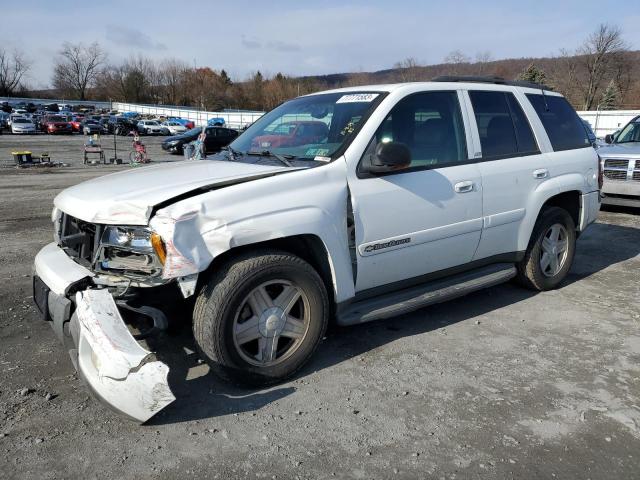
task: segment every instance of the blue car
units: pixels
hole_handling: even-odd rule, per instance
[[[214,118],[210,118],[207,123],[208,126],[224,126],[225,122],[225,119],[221,117],[212,117]]]

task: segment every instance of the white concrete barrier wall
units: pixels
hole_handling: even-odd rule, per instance
[[[604,138],[605,135],[614,133],[617,130],[622,128],[631,120],[640,114],[640,110],[607,110],[605,111],[577,111],[578,115],[583,119],[589,122],[595,133],[598,138]]]
[[[265,112],[216,112],[182,109],[179,107],[167,107],[142,105],[118,102],[113,102],[112,108],[121,113],[130,112],[136,112],[142,114],[154,116],[175,117],[179,117],[193,121],[196,126],[201,126],[206,125],[208,120],[212,118],[224,118],[226,127],[240,129],[252,123],[263,115]]]

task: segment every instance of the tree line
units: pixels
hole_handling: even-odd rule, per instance
[[[268,77],[257,71],[244,79],[233,81],[224,69],[192,66],[180,59],[170,58],[158,61],[138,55],[117,64],[110,62],[106,51],[98,44],[63,44],[56,57],[51,82],[54,90],[46,92],[52,97],[85,100],[107,100],[143,103],[192,106],[206,110],[215,111],[227,108],[268,110],[293,97],[329,88],[388,82],[426,81],[441,75],[482,75],[497,76],[507,79],[518,79],[544,84],[565,95],[577,109],[640,108],[640,51],[631,51],[619,26],[602,24],[574,50],[562,49],[557,56],[551,58],[494,60],[488,51],[479,52],[472,58],[460,50],[452,50],[439,65],[422,65],[413,57],[397,62],[392,69],[375,72],[360,72],[309,77],[292,77],[281,73]],[[32,65],[21,52],[8,52],[0,47],[0,96],[29,96],[44,93],[30,91],[24,81]]]

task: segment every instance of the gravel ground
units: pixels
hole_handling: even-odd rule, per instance
[[[203,478],[582,478],[637,479],[640,466],[640,288],[640,211],[629,210],[607,211],[579,240],[575,263],[567,282],[557,291],[536,294],[508,284],[387,321],[331,331],[308,366],[292,381],[259,392],[233,388],[213,378],[194,353],[188,325],[156,345],[171,368],[171,383],[178,400],[144,427],[121,418],[90,397],[48,325],[39,318],[31,302],[30,275],[34,253],[53,238],[49,218],[53,196],[64,187],[117,168],[77,166],[52,171],[3,169],[0,173],[0,276],[5,279],[0,299],[0,478],[38,479]],[[39,135],[59,160],[77,162],[64,152],[80,138],[53,139]],[[14,136],[0,136],[0,155],[15,147]]]

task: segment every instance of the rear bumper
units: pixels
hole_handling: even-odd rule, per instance
[[[153,360],[153,354],[140,346],[124,323],[114,299],[106,288],[96,289],[91,281],[92,273],[72,260],[56,245],[52,243],[44,247],[36,257],[34,265],[34,301],[46,320],[50,320],[56,334],[66,347],[80,376],[97,398],[118,412],[143,423],[175,400],[167,383],[168,368],[166,364]]]

